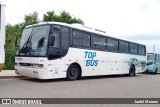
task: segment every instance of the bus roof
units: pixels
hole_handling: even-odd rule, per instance
[[[55,24],[69,27],[74,28],[81,30],[87,31],[90,32],[97,33],[103,35],[107,35],[105,34],[106,32],[98,29],[89,27],[81,24],[76,23],[70,24],[59,22],[41,22],[43,23],[39,23],[27,26],[26,28],[36,26],[48,24]]]
[[[55,24],[69,27],[74,28],[80,30],[81,30],[92,33],[98,34],[112,38],[120,40],[129,42],[134,43],[136,42],[131,42],[131,41],[118,38],[113,37],[106,35],[106,32],[105,31],[94,28],[89,27],[81,24],[76,23],[70,24],[65,23],[61,22],[42,22],[40,23],[39,23],[31,25],[24,27],[27,28],[37,26],[49,24]],[[135,44],[140,44],[138,43],[137,43]],[[140,45],[142,45],[141,43]]]

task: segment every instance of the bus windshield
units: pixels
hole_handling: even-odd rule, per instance
[[[154,54],[148,54],[147,57],[147,61],[153,61],[154,59]]]
[[[154,58],[154,54],[147,54],[147,65],[152,65],[153,63]]]
[[[32,56],[46,56],[47,45],[50,28],[50,25],[43,25],[45,26],[40,26],[32,27],[24,29],[22,36],[21,43],[20,52],[19,50],[19,55]]]

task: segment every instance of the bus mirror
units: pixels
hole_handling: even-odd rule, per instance
[[[51,36],[49,43],[49,47],[50,47],[54,46],[55,42],[55,36]]]
[[[16,36],[15,45],[17,47],[19,47],[20,36]]]
[[[154,60],[156,61],[157,59],[157,55],[155,54]]]

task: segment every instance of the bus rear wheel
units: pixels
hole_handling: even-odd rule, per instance
[[[70,66],[67,71],[67,79],[71,81],[72,80],[77,80],[80,74],[80,70],[78,66],[74,64]]]
[[[129,70],[129,76],[131,77],[135,76],[135,67],[132,65]]]

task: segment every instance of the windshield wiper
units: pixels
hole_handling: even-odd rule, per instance
[[[32,35],[30,35],[27,40],[22,47],[19,52],[20,55],[21,51],[23,54],[25,52],[22,52],[22,50],[23,50],[28,47],[27,46],[31,41]],[[27,53],[25,53],[25,54],[26,54]]]

